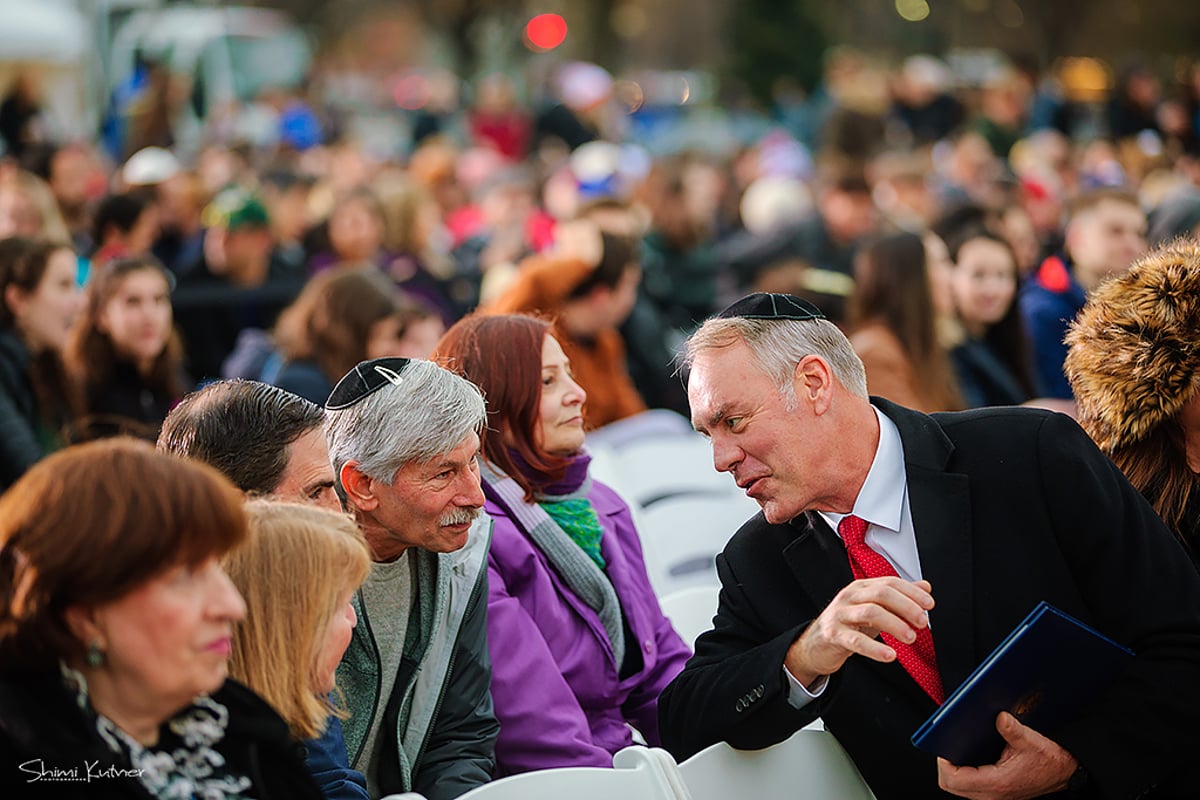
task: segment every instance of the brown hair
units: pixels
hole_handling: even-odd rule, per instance
[[[346,717],[332,706],[324,692],[314,688],[316,663],[328,630],[340,608],[343,595],[361,585],[370,571],[371,556],[359,528],[349,515],[310,505],[259,499],[245,504],[250,533],[243,543],[226,554],[222,564],[245,601],[248,615],[236,628],[229,674],[256,691],[282,715],[296,739],[313,739],[321,733],[330,714]]]
[[[410,178],[386,177],[376,181],[374,188],[384,225],[383,246],[391,254],[409,254],[421,257],[427,256],[429,245],[419,234],[419,218],[423,205],[434,203],[432,195],[425,186]]]
[[[286,359],[313,359],[332,384],[337,382],[357,364],[367,359],[366,348],[371,328],[378,322],[397,314],[401,306],[399,295],[388,278],[372,267],[330,270],[314,277],[305,287],[299,296],[281,315],[275,330],[276,339]]]
[[[482,390],[487,400],[489,434],[483,440],[482,453],[485,460],[518,483],[525,490],[527,502],[532,502],[543,488],[562,479],[570,462],[545,452],[535,440],[540,411],[541,387],[541,355],[545,338],[553,333],[550,323],[532,316],[514,314],[489,316],[470,316],[453,325],[440,341],[430,359],[472,382]],[[536,473],[532,476],[521,473],[512,450]]]
[[[687,204],[688,188],[687,176],[690,161],[688,156],[676,156],[655,162],[640,189],[640,199],[649,210],[652,230],[660,235],[677,250],[686,251],[696,247],[709,237],[708,223],[697,219],[689,213]]]
[[[71,250],[69,245],[56,241],[16,236],[0,240],[0,331],[9,330],[18,334],[15,316],[5,297],[8,287],[13,286],[25,294],[35,294],[45,277],[52,255],[61,250]],[[50,350],[32,354],[27,373],[32,387],[41,419],[52,429],[57,429],[70,417],[78,414],[79,410],[64,367],[62,353]]]
[[[14,313],[4,298],[4,294],[9,286],[14,286],[27,295],[36,292],[46,273],[51,255],[60,250],[70,249],[70,245],[49,240],[18,236],[0,239],[0,329],[15,329],[16,321]]]
[[[100,329],[98,322],[101,313],[121,287],[125,279],[134,272],[151,271],[161,275],[169,291],[174,282],[171,274],[152,255],[112,260],[101,266],[89,279],[84,310],[74,329],[65,354],[65,360],[71,374],[77,381],[85,398],[89,388],[104,385],[111,377],[117,363],[122,360],[109,335]],[[179,398],[186,392],[181,377],[183,357],[181,343],[173,327],[164,346],[155,359],[145,380],[154,390],[166,397]],[[85,400],[81,397],[78,401],[82,407]]]
[[[1070,202],[1068,216],[1069,220],[1073,220],[1078,216],[1094,209],[1106,202],[1112,202],[1126,205],[1141,210],[1141,206],[1137,198],[1133,193],[1119,188],[1104,187],[1081,193]]]
[[[1010,372],[1028,398],[1034,397],[1036,393],[1031,360],[1031,346],[1019,308],[1018,296],[1016,292],[1003,317],[987,328],[983,338]],[[1013,265],[1014,280],[1019,291],[1020,274],[1018,261],[1011,245],[1006,239],[986,227],[972,227],[960,232],[958,236],[947,243],[951,259],[958,270],[961,249],[968,243],[982,239],[999,245],[1006,251]]]
[[[1195,473],[1191,471],[1187,460],[1185,435],[1177,419],[1172,418],[1162,422],[1148,432],[1143,439],[1113,448],[1109,456],[1130,482],[1146,499],[1187,549],[1191,550],[1196,544],[1189,539],[1188,505],[1193,493],[1200,490]]]
[[[909,232],[901,232],[877,239],[861,251],[854,270],[855,287],[849,302],[849,322],[852,329],[876,320],[882,322],[897,338],[911,362],[918,385],[943,410],[961,409],[962,403],[948,354],[937,337],[937,313],[934,307],[929,281],[925,247],[920,236]]]
[[[245,538],[246,526],[242,494],[213,468],[157,452],[148,443],[128,438],[115,438],[69,448],[37,462],[0,500],[0,670],[46,669],[59,660],[81,660],[84,648],[66,623],[66,611],[73,607],[95,607],[120,599],[168,569],[181,564],[198,564],[229,549]]]

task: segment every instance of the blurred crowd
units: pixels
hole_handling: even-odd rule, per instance
[[[499,777],[560,766],[607,766],[635,737],[686,755],[719,740],[755,748],[775,742],[746,723],[766,718],[785,735],[825,711],[879,798],[906,797],[935,777],[932,757],[915,761],[907,709],[893,735],[874,701],[833,706],[819,697],[851,652],[805,660],[797,620],[838,613],[798,606],[800,561],[830,590],[848,568],[840,550],[797,532],[875,478],[910,546],[909,566],[868,569],[850,554],[855,586],[908,586],[903,635],[928,628],[933,603],[916,552],[940,587],[937,640],[966,677],[975,655],[940,609],[979,608],[981,647],[1004,636],[1021,601],[1047,597],[1138,648],[1137,668],[1114,705],[1130,713],[1085,740],[1027,795],[1091,780],[1145,793],[1164,778],[1184,778],[1200,659],[1200,378],[1200,66],[1172,89],[1144,65],[1130,65],[1107,92],[1003,62],[965,84],[944,61],[923,54],[884,69],[863,53],[835,49],[814,92],[781,83],[771,112],[688,104],[688,86],[670,102],[591,63],[566,63],[532,100],[509,76],[487,75],[466,92],[439,92],[405,110],[407,138],[385,147],[358,137],[336,90],[363,91],[351,75],[317,74],[306,92],[267,91],[252,104],[213,112],[195,146],[174,128],[183,92],[153,64],[119,91],[95,141],[48,139],[35,81],[17,80],[0,107],[0,791],[54,795],[74,759],[104,767],[111,797],[378,797],[412,790],[450,800]],[[595,430],[636,439],[664,419],[695,439],[685,420],[653,408],[688,414],[712,444],[712,464],[763,508],[713,563],[723,583],[716,622],[696,657],[664,613],[648,572],[637,509],[591,474]],[[921,718],[945,697],[927,629],[923,669],[911,669]],[[738,674],[708,696],[687,688],[722,646]],[[867,551],[868,519],[824,516],[820,533]],[[1056,409],[1079,418],[1028,410],[927,417],[919,413],[1021,405]],[[913,772],[871,772],[896,746]],[[945,543],[975,541],[975,564]],[[854,640],[873,640],[875,622],[854,625]],[[790,536],[809,550],[769,551]]]
[[[48,140],[34,81],[17,80],[0,105],[0,287],[0,403],[4,404],[0,475],[5,486],[44,454],[66,443],[122,432],[153,438],[165,414],[188,390],[220,377],[260,378],[321,403],[340,375],[363,358],[429,355],[444,329],[471,312],[535,312],[552,317],[589,398],[586,423],[593,429],[651,407],[688,411],[673,359],[679,343],[705,317],[748,290],[783,291],[811,299],[852,336],[867,365],[871,391],[928,411],[1033,401],[1070,411],[1073,397],[1062,367],[1066,327],[1092,290],[1152,245],[1195,230],[1200,222],[1200,65],[1177,86],[1138,63],[1121,70],[1108,93],[1085,95],[1051,73],[1000,62],[965,86],[943,60],[923,54],[884,68],[859,51],[832,49],[823,81],[812,93],[782,82],[770,112],[665,103],[592,63],[564,63],[539,95],[498,73],[446,94],[431,81],[429,103],[404,113],[411,138],[388,149],[352,136],[346,97],[364,82],[335,72],[316,75],[307,93],[271,90],[246,106],[214,110],[196,148],[176,141],[171,119],[186,95],[153,64],[114,97],[104,132],[93,141]]]

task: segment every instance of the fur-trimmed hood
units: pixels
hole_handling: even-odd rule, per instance
[[[1141,440],[1160,423],[1175,416],[1200,387],[1200,240],[1179,238],[1141,257],[1127,272],[1104,283],[1092,295],[1065,337],[1070,349],[1064,367],[1078,402],[1078,421],[1107,454]]]

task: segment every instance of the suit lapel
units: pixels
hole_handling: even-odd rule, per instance
[[[908,476],[909,498],[923,577],[931,583],[935,606],[930,613],[934,644],[944,691],[948,695],[964,681],[974,667],[975,657],[973,616],[973,564],[970,510],[966,475],[930,472],[910,466]]]
[[[798,580],[802,591],[807,595],[814,609],[814,616],[822,611],[840,590],[853,579],[840,539],[816,513],[809,512],[796,518],[789,524],[800,531],[798,537],[783,550],[784,559]]]
[[[923,577],[930,582],[936,606],[930,613],[934,644],[944,690],[947,696],[966,679],[975,666],[972,524],[969,496],[969,478],[963,474],[948,472],[946,468],[953,446],[934,418],[874,398],[874,403],[895,422],[900,433],[905,455],[909,502]]]

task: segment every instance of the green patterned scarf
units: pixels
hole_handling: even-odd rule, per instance
[[[595,510],[588,498],[580,497],[558,500],[547,499],[537,503],[588,556],[601,570],[605,569],[606,564],[601,551],[602,528]]]
[[[488,499],[500,506],[541,551],[571,591],[597,614],[609,641],[616,666],[623,664],[625,651],[622,611],[614,588],[604,569],[605,562],[601,555],[602,528],[597,514],[587,497],[591,484],[586,471],[591,458],[584,452],[574,458],[563,481],[545,488],[540,502],[526,503],[524,489],[511,478],[497,471],[485,461],[481,463],[483,489]]]

